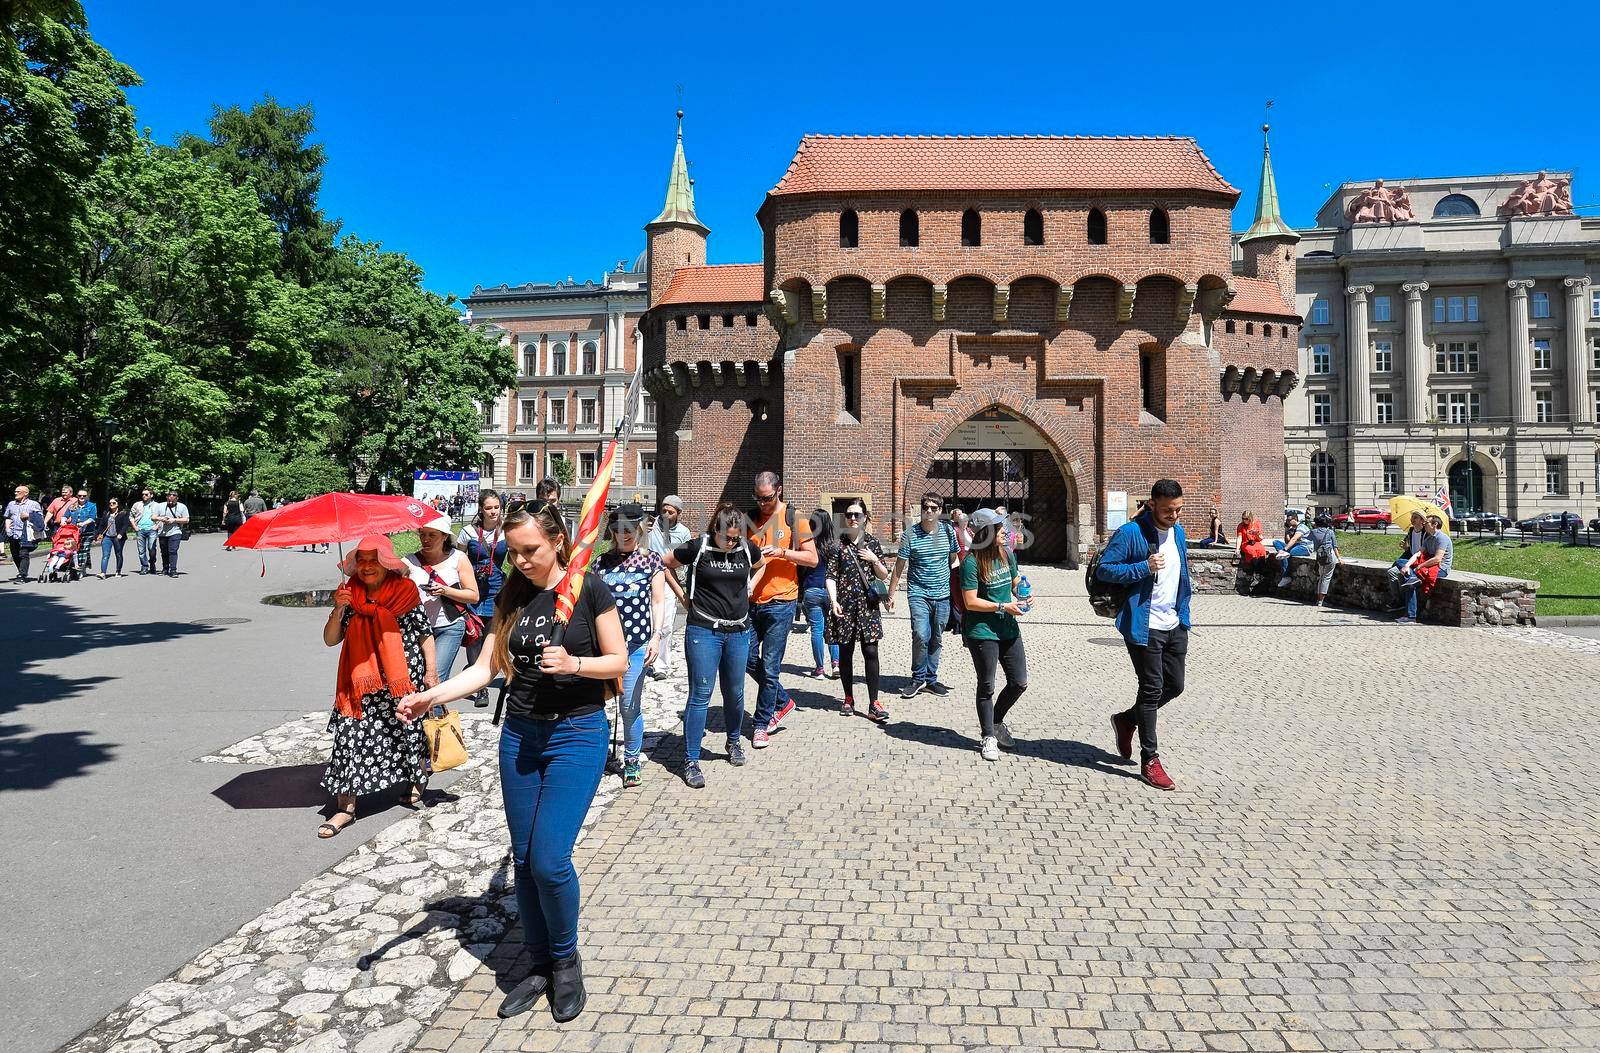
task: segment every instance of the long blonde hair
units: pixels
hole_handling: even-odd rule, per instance
[[[524,607],[543,586],[531,581],[519,570],[507,577],[495,600],[494,612],[489,630],[494,635],[493,662],[509,683],[516,672],[510,660],[508,640],[511,628]],[[558,564],[563,568],[567,567],[571,553],[571,540],[564,522],[549,502],[532,506],[520,505],[502,519],[502,529],[507,532],[531,521],[537,525],[546,538],[556,546]]]

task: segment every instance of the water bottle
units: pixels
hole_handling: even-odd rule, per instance
[[[1031,584],[1025,575],[1020,578],[1017,591],[1017,598],[1020,602],[1021,606],[1021,613],[1027,613],[1031,608],[1031,597],[1032,593]]]

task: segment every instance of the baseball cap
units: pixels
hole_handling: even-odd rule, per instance
[[[992,527],[997,527],[1003,524],[1004,520],[997,511],[987,508],[980,508],[971,514],[968,520],[969,527],[975,531]]]

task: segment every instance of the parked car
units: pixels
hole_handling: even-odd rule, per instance
[[[1465,530],[1477,532],[1488,531],[1501,532],[1517,525],[1509,517],[1496,513],[1479,511],[1467,513],[1459,519],[1452,520],[1452,529]]]
[[[1589,521],[1588,527],[1591,532],[1600,532],[1600,517]]]
[[[1357,507],[1348,512],[1342,512],[1333,517],[1333,526],[1338,529],[1351,529],[1352,525],[1361,528],[1384,528],[1392,522],[1389,510],[1375,507]]]
[[[1525,533],[1550,534],[1570,533],[1575,525],[1581,529],[1584,520],[1577,513],[1563,511],[1547,513],[1519,521],[1515,525]]]

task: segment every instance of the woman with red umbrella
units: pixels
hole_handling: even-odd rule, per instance
[[[318,837],[331,838],[354,821],[358,798],[404,783],[408,804],[420,806],[425,780],[425,743],[421,724],[403,721],[396,712],[397,700],[419,689],[437,685],[433,636],[416,585],[410,580],[408,563],[396,555],[390,539],[378,534],[363,538],[340,566],[349,578],[334,592],[334,608],[323,628],[324,643],[330,647],[342,644],[336,686],[335,707],[328,726],[334,737],[332,754],[321,784],[335,796],[336,812],[318,828]]]

